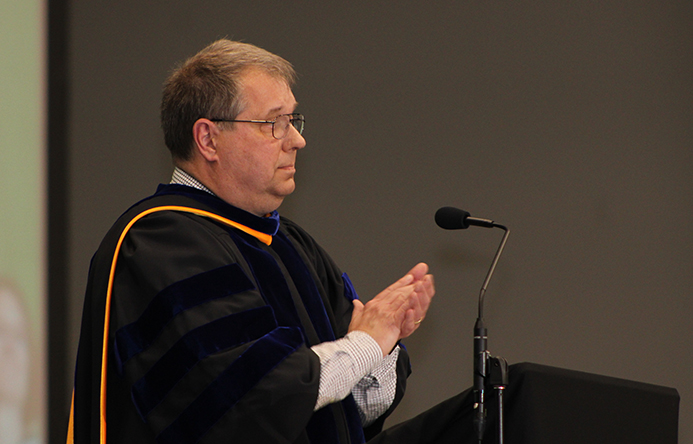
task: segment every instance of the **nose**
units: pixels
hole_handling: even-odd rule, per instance
[[[292,150],[298,150],[304,148],[306,145],[306,141],[304,138],[293,125],[290,125],[287,135],[284,139],[285,143],[284,146],[287,151]]]

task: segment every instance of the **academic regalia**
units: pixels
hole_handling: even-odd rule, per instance
[[[320,362],[309,346],[346,335],[356,293],[350,282],[318,244],[296,224],[274,213],[261,218],[234,207],[211,194],[181,185],[161,185],[156,194],[131,207],[110,229],[92,260],[86,294],[78,354],[69,437],[76,444],[107,442],[111,444],[223,442],[256,443],[361,443],[381,429],[384,419],[401,400],[409,371],[408,354],[400,349],[397,367],[397,392],[391,408],[371,427],[363,430],[353,397],[312,412],[319,392]]]

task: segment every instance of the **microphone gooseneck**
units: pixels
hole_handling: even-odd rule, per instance
[[[474,328],[474,386],[475,411],[474,424],[478,442],[481,444],[486,427],[485,390],[486,383],[489,373],[488,364],[490,357],[487,344],[488,339],[487,332],[483,319],[484,298],[486,290],[509,236],[509,230],[504,225],[496,224],[493,220],[472,217],[469,212],[453,207],[442,207],[435,213],[435,221],[441,228],[450,230],[465,229],[473,225],[488,228],[502,228],[504,234],[480,291],[478,305],[478,316]],[[503,441],[502,433],[499,433],[499,443]]]

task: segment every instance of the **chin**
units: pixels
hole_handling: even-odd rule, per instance
[[[281,187],[281,188],[276,195],[281,196],[282,199],[293,193],[296,187],[294,180],[290,180]]]

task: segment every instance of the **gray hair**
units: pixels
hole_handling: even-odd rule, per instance
[[[161,105],[161,121],[165,142],[174,160],[190,160],[193,148],[193,138],[192,129],[195,122],[201,118],[235,119],[244,107],[241,78],[248,69],[257,68],[276,78],[283,80],[291,87],[295,84],[296,74],[291,64],[282,58],[254,45],[222,39],[211,44],[186,61],[171,74],[164,84]]]

